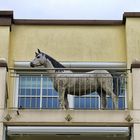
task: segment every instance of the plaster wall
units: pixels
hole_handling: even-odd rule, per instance
[[[69,61],[92,62],[126,62],[126,52],[125,43],[124,26],[68,26],[41,26],[35,25],[37,26],[25,25],[13,25],[12,28],[11,36],[10,53],[10,66],[13,66],[14,61],[29,61],[33,59],[34,57],[34,53],[37,49],[38,48],[42,51],[55,58],[56,60],[61,61]]]

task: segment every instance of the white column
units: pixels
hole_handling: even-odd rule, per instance
[[[140,140],[140,124],[134,124],[133,127],[132,132],[132,136],[131,140]]]
[[[5,105],[6,90],[6,78],[7,68],[7,64],[5,60],[4,59],[0,59],[0,109],[4,109]]]
[[[5,60],[0,58],[0,140],[5,140],[5,131],[3,121],[3,113],[5,109],[6,105],[6,93],[7,95],[6,90],[6,80],[7,68],[7,64]]]
[[[132,64],[133,68],[132,66],[132,87],[133,91],[132,89],[133,93],[133,109],[136,110],[140,110],[140,64],[134,64],[136,65]]]
[[[138,114],[139,115],[140,113],[140,62],[138,63],[134,63],[131,65],[132,71],[132,86],[133,102],[133,109],[136,113],[137,116],[133,116],[136,118],[139,118]],[[140,140],[140,124],[139,119],[134,119],[134,122],[132,132],[132,136],[131,140]]]

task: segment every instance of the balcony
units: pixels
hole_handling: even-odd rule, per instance
[[[118,98],[117,103],[117,110],[123,110],[127,109],[127,81],[127,76],[126,72],[118,71],[119,72],[114,71],[104,74],[103,72],[101,77],[95,73],[89,73],[85,72],[85,69],[80,72],[76,72],[78,71],[77,69],[73,69],[74,73],[64,73],[59,76],[58,75],[56,79],[55,73],[52,73],[51,75],[46,72],[46,69],[35,69],[30,71],[30,72],[25,69],[16,69],[15,71],[11,70],[11,75],[14,81],[15,85],[14,84],[15,90],[15,107],[21,109],[60,109],[60,103],[59,96],[61,92],[61,82],[67,80],[67,88],[64,92],[69,95],[67,96],[68,100],[68,104],[69,108],[67,109],[82,110],[102,110],[100,109],[109,110],[115,110],[116,108],[114,106],[112,95],[106,94],[104,94],[104,90],[102,90],[102,86],[104,86],[106,90],[107,88],[108,90],[108,81],[112,81],[113,82],[109,84],[112,84],[113,92]],[[96,83],[98,78],[99,82],[100,80],[100,84],[101,90],[99,90],[98,85],[93,83]],[[103,99],[105,99],[106,103],[106,104],[103,108]],[[57,69],[58,73],[59,75],[59,70]],[[111,73],[111,78],[110,76]]]

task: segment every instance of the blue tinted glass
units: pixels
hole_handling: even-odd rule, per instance
[[[31,93],[30,95],[40,95],[40,89],[30,89]]]
[[[24,98],[26,97],[22,98],[24,97],[19,97],[18,106],[20,108],[30,108],[30,98]]]
[[[74,107],[78,109],[79,107],[80,109],[80,98],[76,97],[74,99]]]
[[[40,89],[36,89],[36,95],[40,95]]]
[[[40,88],[41,81],[41,77],[39,76],[20,76],[19,85],[20,88]]]
[[[25,95],[25,89],[19,89],[19,95]]]
[[[53,108],[53,100],[52,99],[54,98],[48,98],[48,108]]]
[[[30,98],[26,98],[25,100],[26,104],[26,108],[30,108],[31,99]]]
[[[98,97],[91,97],[90,99],[89,97],[87,103],[88,101],[88,106],[90,110],[90,108],[93,109],[98,109],[99,107]]]
[[[45,76],[43,76],[43,88],[47,88],[45,89],[52,88],[53,87],[52,80],[49,78]]]
[[[31,86],[33,88],[40,88],[41,84],[41,77],[37,76],[32,76],[31,83],[32,83]]]
[[[57,98],[53,97],[49,97],[46,101],[47,103],[47,107],[46,105],[47,108],[54,109],[59,108],[58,98],[56,97]]]
[[[48,89],[48,95],[51,96],[53,95],[53,89]]]
[[[48,109],[54,109],[59,108],[58,100],[59,99],[54,97],[52,98],[53,97],[45,98],[43,96],[42,103],[42,108],[45,109],[45,108]]]
[[[52,89],[43,89],[42,92],[43,96],[46,96],[44,95],[49,96],[57,96],[58,94],[56,90]]]
[[[112,99],[113,98],[109,97],[107,99],[107,109],[113,109],[113,104]]]
[[[125,95],[125,89],[121,88],[123,89],[120,89],[120,95]]]
[[[32,98],[31,101],[31,108],[40,108],[40,98]]]
[[[25,90],[26,94],[27,95],[31,95],[31,89],[27,89]]]
[[[47,102],[47,98],[42,98],[42,108],[44,109],[48,108]]]
[[[119,109],[125,109],[125,98],[123,97],[124,98],[120,97],[119,100]]]
[[[59,102],[58,98],[53,98],[53,108],[59,108]]]
[[[53,91],[53,95],[56,96],[58,96],[58,92],[54,89]]]
[[[25,87],[25,83],[26,77],[24,76],[20,76],[19,79],[19,86],[21,87]]]
[[[125,98],[123,97],[124,98],[120,97],[119,96],[118,103],[118,109],[125,109]],[[113,106],[114,106],[112,100],[111,96],[110,98],[109,96],[107,99],[107,109],[114,109]]]
[[[24,104],[25,98],[23,98],[19,97],[18,100],[18,108],[25,108]]]
[[[43,89],[42,92],[43,95],[48,95],[48,93],[47,89]]]
[[[74,107],[77,109],[98,109],[99,103],[98,102],[98,98],[96,97],[75,97],[74,103]]]
[[[40,89],[19,89],[19,95],[40,95]]]

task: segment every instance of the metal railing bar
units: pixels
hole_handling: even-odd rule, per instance
[[[82,67],[78,68],[80,67],[70,68],[52,68],[38,67],[33,68],[31,67],[25,68],[27,67],[8,67],[9,70],[29,70],[27,71],[32,70],[120,70],[129,71],[132,69],[122,68],[115,68],[117,67],[112,68],[114,67],[110,68],[106,67],[102,68],[97,68],[99,67],[93,68],[86,68]]]
[[[17,76],[19,80],[19,82],[18,107],[22,106],[22,108],[34,108],[43,109],[41,108],[49,109],[60,108],[58,102],[59,98],[59,94],[55,95],[54,94],[55,90],[54,89],[54,85],[52,84],[55,80],[54,77],[47,77],[48,75],[43,73],[37,74],[27,73],[21,73],[21,75]],[[97,77],[100,82],[102,88],[105,83],[104,88],[104,90],[107,89],[107,83],[106,83],[111,77],[105,76],[101,77],[97,76],[94,74],[89,73],[89,76],[83,76],[82,78],[84,82],[82,86],[81,81],[81,77],[68,75],[61,77],[57,77],[57,84],[58,94],[61,90],[61,82],[63,78],[67,78],[69,86],[67,92],[69,93],[74,92],[74,97],[77,101],[77,102],[74,107],[70,107],[70,109],[85,109],[87,110],[92,109],[96,110],[97,109],[102,109],[102,97],[104,97],[104,92],[102,89],[100,90],[101,94],[100,96],[94,92],[92,93],[93,88],[97,92],[97,88],[96,83],[94,88],[91,82],[95,83],[96,81]],[[121,73],[120,72],[121,76],[118,73],[114,76],[113,74],[113,78],[116,78],[116,92],[119,97],[120,100],[121,98],[121,104],[122,104],[120,109],[125,109],[127,108],[126,103],[126,96],[127,98],[126,89],[126,82],[127,74]],[[113,100],[112,102],[112,97],[108,95],[105,96],[106,100],[111,103],[110,104],[107,109],[114,109]],[[75,96],[78,91],[78,94],[80,95],[83,89],[84,95],[82,96]],[[79,79],[76,87],[76,83],[75,78]],[[87,95],[87,88],[90,94]],[[109,79],[104,83],[104,79]],[[78,88],[78,90],[76,93],[76,88]],[[38,93],[38,90],[40,90],[40,93]],[[70,79],[73,78],[73,81]],[[40,85],[38,88],[38,84]],[[73,85],[74,83],[74,86],[70,86]],[[72,74],[75,75],[75,73]]]

